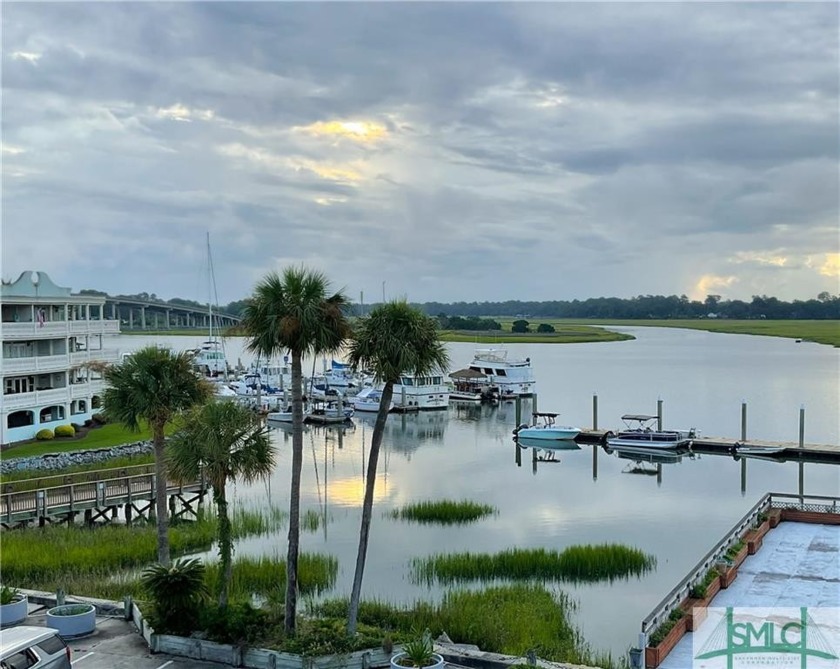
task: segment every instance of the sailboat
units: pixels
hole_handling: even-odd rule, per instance
[[[228,368],[222,341],[217,338],[213,328],[214,320],[212,299],[208,299],[209,331],[208,339],[200,344],[198,348],[192,350],[193,356],[193,365],[198,372],[207,378],[214,379],[226,376]],[[207,254],[210,297],[217,296],[210,244],[209,231],[207,237]]]

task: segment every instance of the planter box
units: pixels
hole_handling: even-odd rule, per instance
[[[89,604],[70,604],[51,608],[46,613],[46,626],[55,629],[63,639],[72,639],[88,635],[94,632],[96,621],[96,610],[94,606]],[[74,613],[77,609],[79,613]]]
[[[28,614],[28,597],[20,594],[16,600],[8,604],[0,605],[0,627],[6,627],[19,624],[25,620]]]
[[[734,565],[727,568],[720,573],[720,585],[721,589],[726,589],[734,581],[737,576],[738,568]],[[744,551],[746,555],[746,546]]]
[[[771,510],[768,515],[769,527],[772,529],[778,526],[782,519],[782,513],[781,509],[776,508]]]
[[[741,549],[735,556],[733,560],[733,565],[736,569],[743,563],[746,558],[748,554],[748,548],[745,544]]]
[[[758,527],[751,530],[745,535],[744,540],[746,541],[749,555],[754,555],[760,548],[763,542],[763,538],[769,530],[769,521],[764,521]]]
[[[676,623],[663,640],[657,646],[645,648],[645,665],[648,669],[652,669],[658,666],[676,645],[687,631],[687,617],[683,616]]]
[[[444,658],[439,654],[433,653],[434,662],[428,665],[424,665],[423,669],[442,669],[444,665]],[[391,669],[406,669],[406,666],[399,663],[401,658],[405,657],[406,653],[402,652],[396,654],[391,658],[390,663]]]
[[[697,630],[707,616],[707,609],[706,600],[702,599],[695,599],[689,598],[682,603],[681,607],[685,612],[684,618],[686,622],[686,631],[692,632]]]

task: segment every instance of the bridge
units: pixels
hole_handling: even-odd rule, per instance
[[[33,522],[43,526],[49,523],[74,523],[77,515],[83,514],[85,525],[101,520],[108,521],[117,518],[119,509],[123,509],[125,522],[129,523],[136,518],[150,518],[155,512],[156,479],[153,465],[137,465],[116,469],[100,470],[75,474],[51,476],[3,484],[0,496],[0,527],[7,529],[26,526]],[[208,488],[207,482],[203,478],[195,482],[185,483],[171,481],[167,483],[168,507],[172,519],[188,515],[196,516]]]
[[[105,314],[110,313],[110,318],[114,320],[119,319],[123,330],[171,330],[198,329],[209,331],[210,327],[209,308],[172,304],[167,302],[145,301],[140,299],[108,296],[105,303]],[[220,313],[213,309],[213,328],[228,328],[241,322],[241,317],[230,314]]]

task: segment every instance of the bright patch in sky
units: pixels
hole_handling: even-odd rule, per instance
[[[385,127],[374,122],[360,121],[337,121],[317,122],[296,129],[315,136],[346,138],[362,143],[370,143],[378,141],[386,137],[388,131]]]
[[[829,253],[825,255],[825,261],[820,268],[820,274],[827,277],[840,277],[840,253]]]
[[[24,60],[33,64],[37,64],[38,60],[42,57],[42,54],[20,51],[16,51],[12,53],[12,58],[15,60]]]
[[[738,282],[738,278],[734,276],[703,275],[698,281],[690,297],[695,300],[704,300],[707,295],[720,293],[722,291],[731,287]]]
[[[750,263],[761,265],[766,265],[778,267],[783,267],[788,263],[789,258],[785,256],[762,253],[762,252],[745,251],[736,253],[732,261],[737,264]]]

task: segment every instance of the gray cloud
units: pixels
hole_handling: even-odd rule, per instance
[[[3,274],[6,279],[36,262],[61,284],[195,298],[206,230],[211,232],[222,301],[242,298],[265,271],[293,261],[315,265],[350,292],[379,296],[381,283],[414,300],[568,299],[604,295],[692,293],[704,276],[736,277],[726,297],[745,297],[778,275],[779,297],[790,299],[836,291],[837,277],[819,270],[838,249],[838,9],[836,3],[211,3],[6,3],[2,26]],[[382,138],[364,144],[349,132],[328,134],[322,122],[373,123],[384,129]],[[787,257],[784,264],[743,261],[764,256]]]

